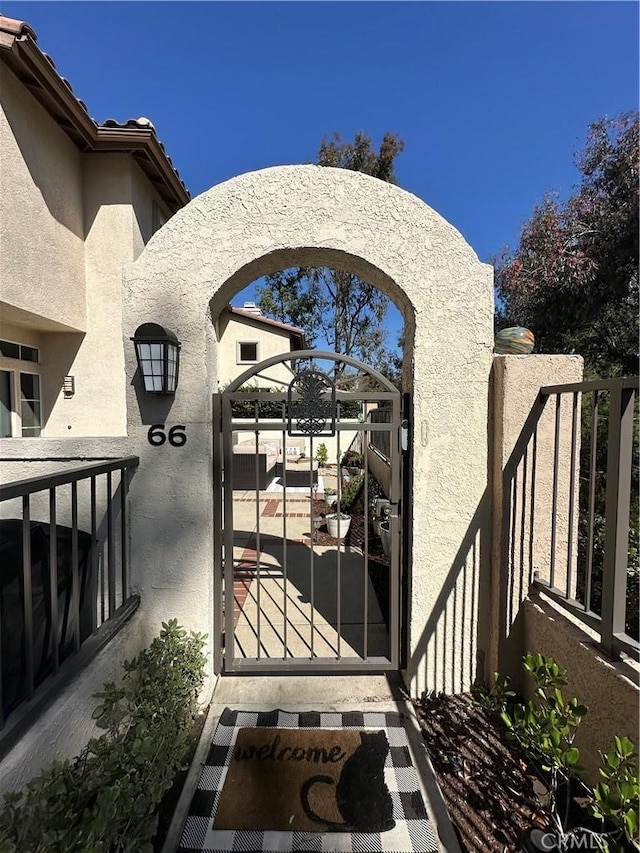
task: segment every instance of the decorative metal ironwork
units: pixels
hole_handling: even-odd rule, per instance
[[[336,411],[336,388],[331,378],[321,371],[312,368],[299,371],[291,382],[288,389],[288,436],[331,436],[335,434]]]

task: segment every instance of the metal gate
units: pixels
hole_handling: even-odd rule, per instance
[[[381,671],[399,669],[401,530],[400,508],[403,429],[400,392],[380,373],[348,356],[308,349],[272,357],[246,371],[213,399],[215,657],[218,672],[262,672]]]

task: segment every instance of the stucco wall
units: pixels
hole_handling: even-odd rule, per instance
[[[174,399],[152,399],[141,393],[137,382],[128,390],[128,426],[132,449],[142,458],[132,491],[133,542],[145,542],[133,561],[146,606],[163,618],[176,606],[187,608],[197,628],[212,631],[211,396],[218,383],[218,346],[211,322],[238,291],[260,276],[295,265],[325,265],[359,274],[391,297],[404,315],[409,345],[404,366],[413,385],[413,454],[407,471],[413,485],[409,524],[412,574],[410,579],[408,679],[415,694],[428,689],[467,686],[475,674],[475,650],[479,628],[463,567],[473,558],[476,594],[480,582],[479,541],[488,542],[487,465],[487,390],[492,357],[493,319],[492,269],[480,261],[458,232],[422,201],[400,189],[359,173],[309,166],[278,167],[241,176],[209,190],[180,211],[151,240],[137,262],[127,270],[124,334],[127,338],[140,323],[153,320],[171,328],[182,342],[180,384]],[[183,448],[149,447],[146,434],[150,423],[186,424],[187,443]],[[128,377],[136,372],[133,348],[125,341]],[[464,343],[451,346],[451,329],[465,328]],[[469,618],[456,620],[456,632],[446,628],[464,605]]]
[[[86,327],[82,193],[82,155],[68,137],[8,69],[0,64],[0,87],[2,106],[0,114],[0,216],[3,226],[0,260],[0,300],[30,312],[37,318],[45,318],[81,331]]]
[[[85,251],[87,307],[87,332],[81,343],[66,335],[50,340],[50,359],[47,365],[50,391],[56,395],[46,427],[46,436],[109,436],[126,434],[124,358],[122,328],[122,267],[133,259],[133,221],[130,158],[126,155],[91,155],[84,158],[84,200],[86,234]],[[75,376],[76,391],[73,399],[63,399],[62,380],[67,373]]]
[[[621,665],[612,663],[603,657],[587,633],[569,620],[542,595],[534,595],[532,600],[524,600],[522,607],[523,633],[523,654],[532,651],[553,656],[559,664],[568,670],[568,685],[564,690],[566,697],[576,696],[589,710],[579,726],[575,744],[581,751],[580,763],[585,767],[585,777],[593,784],[601,780],[597,770],[599,763],[599,749],[606,753],[614,747],[614,736],[628,736],[638,745],[640,693],[637,682],[638,675],[624,669]],[[531,680],[523,681],[522,676],[517,682],[531,693]]]
[[[490,656],[487,667],[487,676],[498,670],[517,676],[522,652],[519,632],[521,624],[517,617],[521,601],[527,594],[533,571],[538,570],[541,578],[550,578],[556,400],[552,395],[542,410],[536,407],[539,389],[544,386],[582,381],[583,359],[579,356],[553,355],[495,356],[492,380],[493,412],[493,540]],[[556,540],[555,584],[562,589],[567,576],[571,458],[571,405],[565,401],[560,410],[560,438],[557,457]],[[576,467],[574,483],[575,504],[574,509],[571,565],[574,579],[577,551],[578,471]],[[533,520],[531,525],[534,428],[536,433]],[[577,438],[581,434],[577,420]],[[579,443],[575,449],[579,460]]]

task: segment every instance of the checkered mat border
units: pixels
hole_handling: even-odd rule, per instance
[[[394,712],[383,713],[369,712],[314,712],[296,713],[279,710],[264,712],[235,711],[226,708],[220,718],[190,808],[181,839],[179,853],[261,853],[265,851],[318,851],[324,853],[435,853],[438,848],[435,832],[429,821],[411,757],[402,714]],[[239,729],[258,726],[287,728],[384,729],[390,745],[385,766],[385,781],[393,799],[395,828],[384,833],[316,833],[271,831],[213,830],[215,813]]]

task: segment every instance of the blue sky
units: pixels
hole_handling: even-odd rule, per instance
[[[0,2],[1,14],[29,21],[42,46],[98,121],[148,116],[193,196],[234,175],[272,165],[314,161],[322,135],[338,131],[345,140],[364,129],[377,143],[387,129],[400,135],[407,145],[396,166],[399,185],[419,196],[458,228],[483,261],[518,239],[521,224],[548,189],[568,194],[577,178],[573,154],[583,146],[589,123],[604,115],[612,116],[638,106],[638,4],[634,2],[67,2]]]

